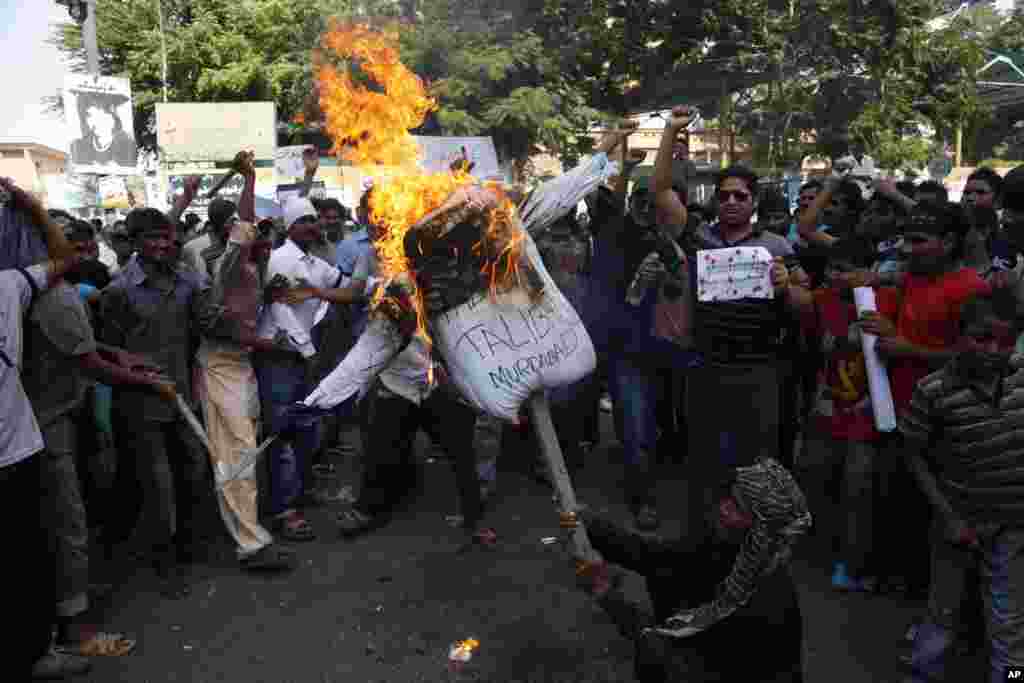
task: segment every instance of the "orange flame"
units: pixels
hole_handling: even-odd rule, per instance
[[[436,109],[436,101],[427,95],[423,81],[401,64],[396,44],[397,32],[384,33],[363,25],[342,24],[334,20],[322,40],[323,47],[352,63],[358,64],[362,71],[383,88],[383,92],[374,91],[353,81],[350,69],[339,69],[319,59],[318,80],[326,127],[334,142],[333,150],[358,166],[381,164],[389,166],[415,166],[419,155],[418,147],[408,131],[422,125],[428,113]]]
[[[320,104],[325,116],[325,127],[334,141],[333,151],[360,168],[364,174],[376,178],[370,202],[370,218],[376,229],[374,240],[381,275],[386,282],[399,281],[416,308],[418,333],[428,340],[422,297],[415,289],[414,279],[408,277],[410,266],[404,250],[404,239],[411,227],[440,206],[456,189],[478,181],[463,170],[429,173],[419,168],[420,151],[409,130],[418,127],[438,105],[428,94],[422,80],[400,63],[396,32],[381,32],[366,26],[333,22],[321,41],[324,48],[359,68],[384,90],[379,93],[355,82],[349,67],[342,69],[327,63],[323,55],[316,57]],[[484,272],[492,295],[520,282],[519,262],[524,234],[515,217],[515,206],[502,192],[501,201],[484,226],[473,253],[484,255]],[[383,286],[378,289],[372,304],[377,308],[387,296]]]

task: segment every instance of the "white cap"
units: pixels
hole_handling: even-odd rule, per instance
[[[318,215],[316,209],[308,199],[299,197],[295,197],[288,199],[284,207],[285,228],[290,228],[297,220],[305,216],[311,216],[315,217]]]

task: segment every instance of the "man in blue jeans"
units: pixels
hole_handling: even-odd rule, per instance
[[[591,223],[594,239],[591,276],[583,307],[584,321],[596,349],[607,358],[609,384],[616,432],[624,447],[627,472],[626,491],[638,528],[651,531],[659,526],[652,480],[653,453],[657,444],[656,404],[661,390],[657,361],[650,352],[650,334],[654,297],[646,295],[638,307],[626,302],[627,291],[635,277],[645,278],[645,284],[653,284],[661,275],[644,260],[655,248],[649,229],[651,224],[649,207],[638,207],[626,217],[610,192],[601,190],[593,203]],[[642,191],[633,205],[642,200]],[[646,268],[642,275],[638,273],[642,266]]]
[[[264,428],[267,434],[281,434],[279,441],[268,455],[271,471],[271,493],[270,514],[274,517],[276,531],[287,540],[308,541],[314,538],[313,530],[296,506],[297,499],[303,493],[305,464],[318,448],[318,427],[311,422],[298,423],[288,420],[288,409],[309,395],[317,362],[317,350],[313,338],[313,327],[327,315],[328,304],[350,304],[362,296],[363,287],[342,287],[344,277],[340,270],[309,252],[321,237],[320,223],[313,205],[306,198],[296,198],[287,203],[284,211],[288,234],[285,244],[272,252],[267,271],[267,282],[272,286],[279,282],[288,292],[263,309],[258,333],[262,338],[284,341],[302,357],[289,353],[259,353],[254,360],[262,407]]]

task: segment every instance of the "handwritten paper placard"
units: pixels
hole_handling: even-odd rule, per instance
[[[729,248],[697,251],[697,272],[698,300],[702,302],[731,301],[748,298],[771,299],[774,295],[774,289],[771,284],[770,273],[773,261],[771,254],[764,247],[733,247]]]

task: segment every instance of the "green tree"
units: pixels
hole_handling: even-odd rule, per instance
[[[541,36],[523,24],[525,15],[505,13],[500,3],[468,2],[457,0],[424,0],[418,4],[417,19],[404,26],[401,35],[402,62],[426,80],[439,105],[424,131],[452,135],[492,135],[501,159],[512,162],[516,175],[525,173],[529,157],[542,148],[570,159],[593,145],[586,131],[605,116],[587,103],[584,91],[561,70],[557,52],[546,50]]]
[[[738,98],[742,105],[737,112],[741,129],[769,150],[757,155],[777,166],[792,163],[796,155],[788,151],[802,139],[814,137],[816,151],[830,157],[862,149],[899,167],[917,162],[929,145],[918,141],[920,128],[930,128],[948,139],[959,125],[968,124],[984,115],[973,79],[984,56],[969,15],[942,27],[928,22],[936,17],[935,3],[925,0],[722,0],[719,20],[731,29],[736,57],[745,67],[776,75],[770,84],[756,87],[754,93]]]

